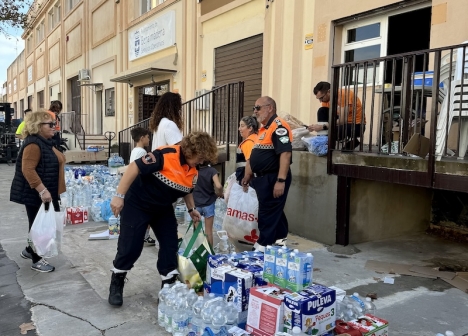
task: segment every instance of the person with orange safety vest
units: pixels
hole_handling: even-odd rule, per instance
[[[245,167],[250,158],[251,153],[254,145],[257,139],[258,127],[258,122],[254,116],[245,116],[240,120],[238,129],[243,141],[238,146],[236,154],[236,180],[240,182],[243,179],[245,171]]]
[[[201,219],[200,213],[196,210],[192,194],[194,188],[196,184],[198,172],[196,166],[204,162],[217,162],[217,147],[213,138],[207,132],[193,132],[184,137],[179,145],[165,146],[159,148],[130,163],[117,188],[116,193],[111,202],[111,208],[115,216],[120,215],[120,233],[116,256],[113,262],[112,276],[108,301],[111,305],[118,306],[123,305],[123,290],[125,277],[141,254],[143,248],[145,232],[149,224],[152,228],[160,245],[158,256],[157,267],[162,279],[162,285],[174,283],[178,275],[177,266],[178,239],[177,222],[172,204],[180,197],[184,197],[190,215],[195,224]]]
[[[256,191],[259,204],[258,217],[259,238],[254,246],[255,249],[264,252],[266,245],[283,245],[288,235],[288,222],[284,212],[284,208],[292,178],[290,168],[292,161],[292,132],[286,121],[276,115],[276,102],[270,97],[266,96],[257,99],[254,109],[257,120],[263,126],[259,129],[257,140],[252,150],[250,159],[245,168],[245,176],[241,182],[246,192],[250,183]]]

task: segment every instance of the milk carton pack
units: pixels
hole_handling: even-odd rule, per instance
[[[225,255],[209,255],[207,263],[206,276],[206,283],[211,284],[211,279],[214,268],[215,269],[219,267],[228,263],[228,257]]]
[[[244,270],[237,269],[224,274],[223,289],[224,296],[226,302],[233,302],[238,312],[246,311],[248,307],[248,302],[250,290],[254,284],[254,278],[252,273]]]
[[[283,288],[286,288],[287,281],[288,275],[288,270],[287,266],[288,262],[288,258],[290,250],[282,248],[281,248],[276,251],[276,258],[275,273],[274,284],[275,284]]]
[[[274,284],[276,265],[276,253],[279,248],[279,247],[269,245],[269,246],[266,247],[264,257],[263,276],[264,280],[268,281],[270,284]]]
[[[336,319],[336,295],[335,290],[329,288],[321,285],[311,285],[304,289],[298,293],[293,293],[285,295],[284,302],[284,331],[289,332],[295,326],[300,327],[303,332],[309,335],[321,335],[334,330]]]
[[[287,275],[286,288],[294,292],[299,291],[311,284],[312,280],[313,261],[313,257],[311,253],[290,252],[288,256],[287,271]]]
[[[216,295],[223,295],[223,297],[225,293],[224,291],[224,287],[225,275],[235,269],[231,265],[225,264],[218,267],[219,268],[212,269],[211,273],[210,284],[210,292]]]
[[[348,324],[361,332],[363,336],[389,336],[389,326],[387,321],[377,317],[370,314],[365,314],[367,315],[362,316],[357,319],[349,321]]]

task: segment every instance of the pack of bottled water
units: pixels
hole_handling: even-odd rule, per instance
[[[105,221],[102,215],[102,207],[106,200],[111,200],[120,181],[120,175],[110,175],[108,167],[101,165],[88,165],[84,166],[66,166],[65,170],[66,192],[61,195],[61,202],[64,207],[87,207],[90,211],[90,216],[94,222]]]
[[[116,153],[112,153],[108,160],[108,164],[109,172],[111,175],[117,175],[118,173],[118,169],[124,166],[125,164],[123,158],[121,157]]]
[[[159,293],[158,316],[158,324],[173,335],[182,336],[190,335],[201,336],[207,326],[217,335],[227,334],[227,330],[233,327],[237,326],[237,319],[238,313],[232,302],[227,303],[220,297],[215,297],[213,293],[207,297],[199,296],[195,293],[193,289],[190,289],[184,284],[177,281],[171,288],[169,284],[165,284],[163,288]]]

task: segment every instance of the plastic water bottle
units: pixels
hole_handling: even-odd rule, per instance
[[[226,318],[225,313],[222,306],[216,306],[216,308],[213,314],[211,321],[212,325],[212,329],[214,333],[218,333],[222,327],[226,325]]]
[[[112,175],[116,175],[118,174],[118,170],[119,168],[124,166],[123,159],[124,158],[119,157],[117,153],[112,153],[111,157],[108,160],[109,173]]]
[[[365,303],[365,308],[366,312],[375,316],[376,314],[376,307],[374,303],[373,303],[371,298],[367,297],[366,296]]]
[[[352,302],[354,306],[359,307],[364,311],[365,309],[364,299],[356,292],[354,294],[350,296],[351,302]]]
[[[185,225],[185,213],[187,210],[187,208],[185,202],[183,198],[179,198],[177,201],[175,209],[175,216],[178,224],[181,225]]]
[[[185,336],[188,327],[187,322],[188,317],[185,308],[185,302],[180,301],[176,303],[174,312],[172,318],[172,331],[174,336],[177,333],[181,333]]]
[[[204,322],[201,316],[202,312],[204,308],[204,298],[200,296],[201,297],[198,297],[196,302],[193,304],[192,309],[193,315],[190,322],[190,330],[197,336],[201,336],[203,333],[203,328]]]
[[[165,311],[167,307],[166,302],[167,302],[167,298],[170,293],[170,289],[169,284],[165,284],[162,290],[158,293],[159,298],[158,311],[158,323],[160,326],[164,326],[165,320]]]
[[[347,308],[345,312],[345,315],[346,321],[349,321],[355,318],[355,312],[353,310],[353,305],[351,304],[347,304]]]
[[[292,328],[292,335],[308,335],[304,333],[303,333],[300,327],[296,326]]]
[[[453,332],[451,331],[446,331],[445,334],[445,336],[455,336]]]
[[[176,296],[175,294],[171,292],[167,297],[167,299],[164,317],[164,326],[166,331],[170,333],[172,333],[172,320],[175,309],[174,309],[176,302]]]
[[[222,301],[222,298],[218,297],[219,298],[213,298],[215,294],[211,293],[210,292],[209,299],[205,302],[204,307],[202,311],[201,316],[204,322],[203,328],[208,327],[212,328],[213,327],[212,322],[212,317],[215,310],[216,305],[218,301]]]
[[[225,309],[226,323],[226,324],[228,331],[231,327],[239,325],[238,324],[238,312],[236,307],[235,307],[233,302],[228,302],[228,303]]]
[[[214,248],[214,252],[217,254],[227,254],[231,253],[231,248],[230,244],[228,240],[228,236],[226,231],[219,231],[217,232],[219,239],[220,237],[220,241]]]

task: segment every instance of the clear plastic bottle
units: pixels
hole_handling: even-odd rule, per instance
[[[216,306],[216,308],[212,316],[211,322],[212,326],[212,330],[215,334],[219,332],[221,328],[222,327],[226,325],[226,317],[225,312],[221,306]]]
[[[446,331],[445,334],[445,336],[455,336],[453,332],[451,331]]]
[[[228,254],[232,252],[231,249],[230,244],[228,240],[228,236],[226,231],[218,231],[217,233],[220,239],[219,243],[214,247],[214,252],[217,254]]]
[[[167,307],[166,302],[167,302],[167,298],[170,293],[170,291],[169,284],[165,284],[163,288],[158,294],[159,298],[158,311],[158,323],[160,326],[164,326],[165,320],[165,311]]]
[[[192,310],[193,314],[192,318],[190,322],[190,330],[197,336],[201,336],[203,333],[204,320],[202,319],[201,315],[204,308],[204,298],[200,296],[194,304],[193,303]]]
[[[345,312],[345,315],[346,321],[349,321],[355,318],[355,313],[353,309],[353,305],[351,304],[347,304],[347,308]]]
[[[373,303],[371,298],[367,297],[366,296],[365,303],[365,307],[366,313],[372,314],[372,315],[376,316],[376,307],[374,303]]]
[[[228,302],[225,309],[226,321],[226,325],[229,331],[230,327],[237,326],[238,324],[238,312],[236,307],[235,307],[233,302]]]
[[[172,318],[172,331],[174,336],[177,333],[181,333],[185,335],[188,328],[187,321],[188,316],[187,315],[185,308],[185,302],[181,301],[178,301],[175,306],[174,312]]]
[[[213,327],[212,322],[212,317],[216,307],[217,302],[222,300],[222,298],[214,298],[214,294],[212,293],[211,292],[207,301],[206,299],[203,309],[201,313],[201,316],[204,322],[203,327],[203,328],[208,327],[212,328]]]
[[[171,292],[167,297],[166,308],[165,306],[164,322],[164,326],[166,331],[170,333],[172,333],[172,318],[175,311],[176,299],[177,301],[176,296],[175,294]]]
[[[364,299],[356,292],[351,295],[350,297],[351,301],[356,307],[360,307],[361,309],[365,310],[365,308]]]
[[[195,293],[194,289],[190,289],[185,299],[185,310],[187,314],[187,324],[190,325],[191,321],[191,320],[193,317],[193,312],[192,308],[193,304],[197,301],[198,297],[199,296]]]
[[[185,213],[187,210],[187,208],[185,202],[183,198],[179,198],[176,203],[175,212],[176,219],[178,224],[181,225],[185,225]]]

